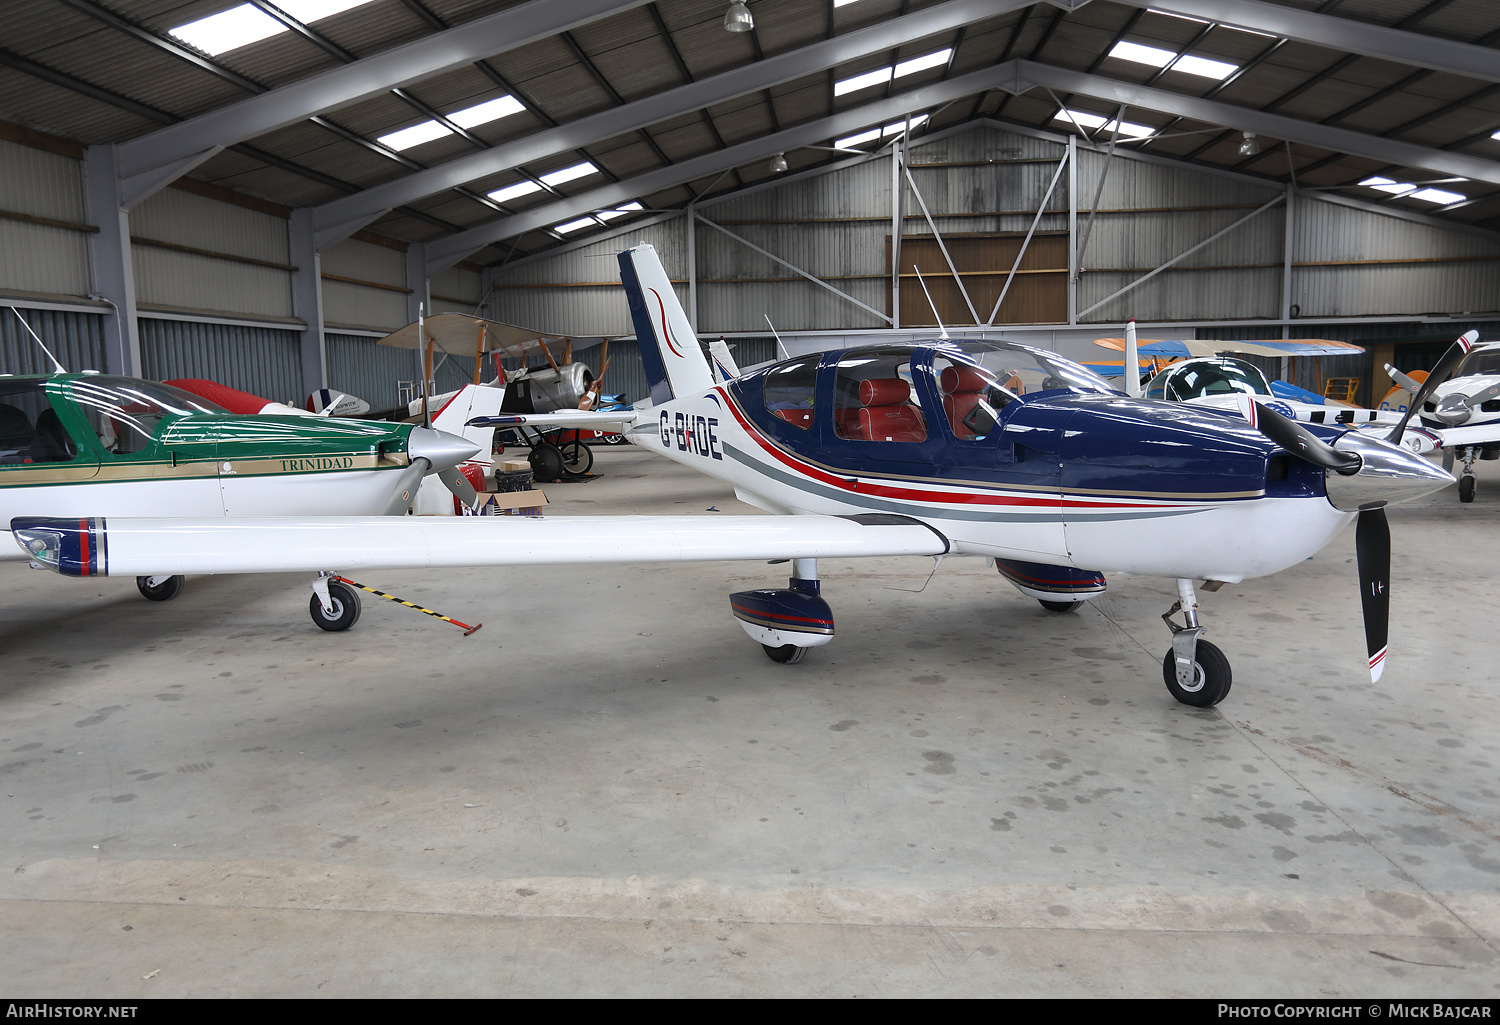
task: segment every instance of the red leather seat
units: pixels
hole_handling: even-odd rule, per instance
[[[911,389],[909,383],[900,378],[868,379],[860,383],[859,396],[861,407],[851,436],[857,440],[885,441],[915,443],[926,440],[926,428],[920,410],[910,403]]]
[[[951,366],[943,370],[940,379],[943,396],[944,411],[957,438],[971,440],[979,436],[963,422],[980,400],[989,382],[984,374],[973,368]]]

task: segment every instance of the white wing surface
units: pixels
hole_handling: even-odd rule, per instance
[[[17,519],[11,523],[15,538],[34,562],[69,576],[106,576],[380,570],[480,566],[754,560],[946,554],[949,541],[933,528],[907,517],[868,513],[860,516],[587,516],[538,519],[515,517],[352,517],[192,519],[172,518]]]

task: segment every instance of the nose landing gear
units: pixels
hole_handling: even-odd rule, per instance
[[[1191,580],[1178,579],[1179,598],[1162,617],[1172,634],[1172,647],[1163,658],[1163,675],[1165,686],[1177,701],[1196,707],[1210,707],[1222,701],[1229,693],[1232,683],[1232,672],[1227,658],[1217,646],[1199,639],[1203,631],[1198,619],[1196,595]],[[1179,626],[1171,617],[1179,611],[1183,613],[1184,625]]]

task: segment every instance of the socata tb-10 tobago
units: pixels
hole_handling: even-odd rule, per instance
[[[1223,653],[1200,637],[1194,581],[1233,582],[1276,572],[1308,558],[1358,515],[1357,543],[1372,679],[1383,669],[1388,615],[1389,536],[1383,506],[1448,486],[1454,478],[1401,447],[1334,427],[1299,426],[1262,407],[1248,407],[1259,427],[1232,413],[1124,396],[1082,367],[1052,354],[1005,341],[886,344],[798,356],[724,382],[716,382],[653,249],[643,244],[619,257],[653,405],[619,413],[561,413],[483,418],[483,425],[610,426],[634,443],[730,483],[740,498],[774,516],[564,517],[546,519],[424,518],[17,520],[12,529],[35,562],[68,575],[318,571],[323,627],[339,628],[337,609],[357,600],[353,592],[328,582],[330,571],[454,566],[715,560],[792,560],[789,586],[731,594],[731,612],[774,661],[793,662],[833,638],[834,618],[817,579],[818,558],[909,555],[993,557],[1005,579],[1056,612],[1104,592],[1107,569],[1176,579],[1172,645],[1163,660],[1163,678],[1176,699],[1197,706],[1215,705],[1230,690],[1231,670]]]

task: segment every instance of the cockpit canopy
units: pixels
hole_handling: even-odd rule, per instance
[[[74,459],[80,449],[74,434],[81,426],[74,420],[71,429],[64,426],[69,399],[105,451],[125,455],[145,448],[165,418],[202,413],[225,414],[221,407],[173,386],[132,378],[90,374],[74,376],[0,378],[0,464],[16,464],[62,462]]]
[[[1454,372],[1453,377],[1460,377],[1488,375],[1500,375],[1500,345],[1478,347],[1466,355]]]
[[[815,353],[788,359],[763,371],[762,396],[765,410],[801,431],[813,430],[819,402],[819,370],[832,377],[832,386],[821,401],[829,403],[834,437],[848,441],[925,442],[940,415],[958,440],[980,440],[992,432],[1007,404],[1055,391],[1113,394],[1107,382],[1079,365],[1054,354],[1009,342],[940,343],[927,348],[901,345],[867,347],[829,354]]]
[[[1230,357],[1202,357],[1184,360],[1171,365],[1151,379],[1145,390],[1145,398],[1172,401],[1185,401],[1209,396],[1232,395],[1238,393],[1271,397],[1273,393],[1263,371],[1247,361]]]

